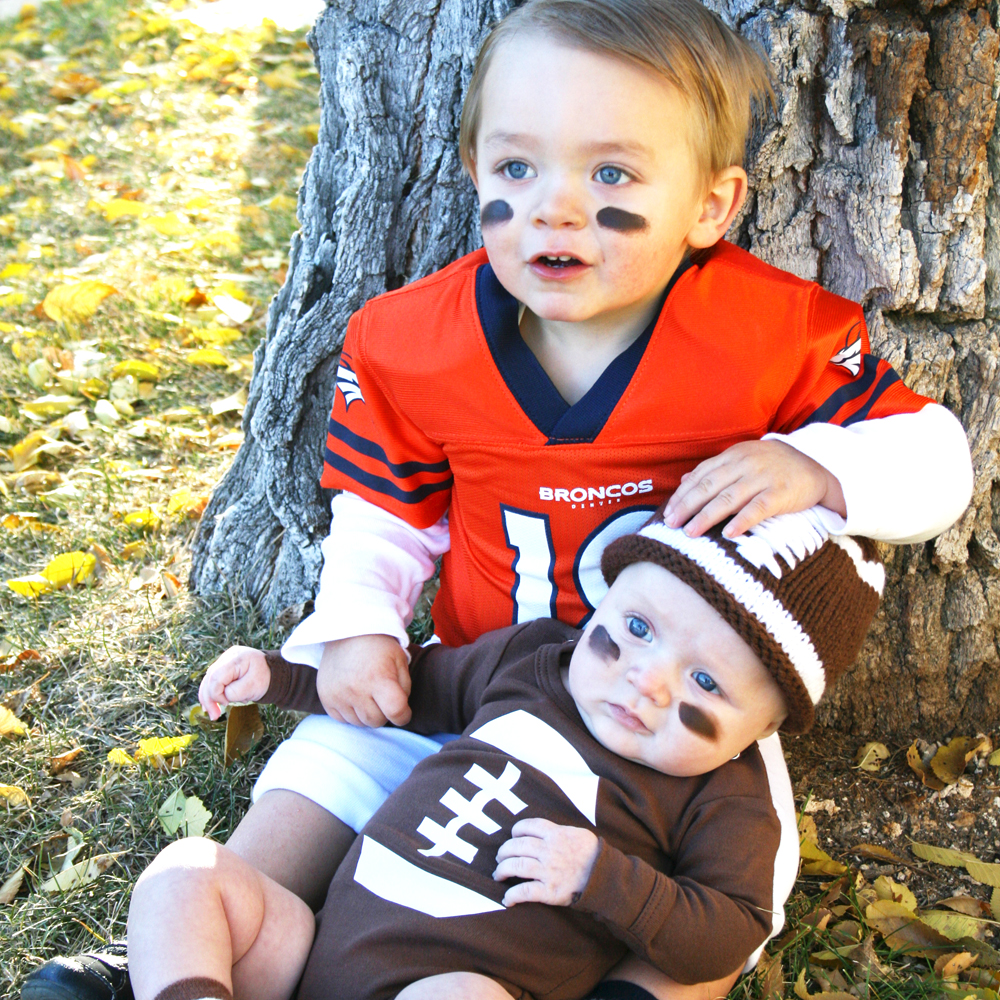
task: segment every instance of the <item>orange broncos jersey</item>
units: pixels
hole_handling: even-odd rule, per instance
[[[440,589],[433,609],[436,631],[447,645],[467,644],[489,630],[542,616],[582,626],[606,590],[599,568],[602,549],[616,537],[637,529],[695,465],[735,443],[821,421],[842,424],[920,409],[930,400],[910,392],[887,363],[872,356],[861,308],[723,242],[675,275],[657,318],[638,340],[613,361],[586,395],[572,407],[562,399],[518,332],[518,304],[499,284],[482,249],[411,285],[375,298],[351,318],[338,373],[322,485],[351,491],[423,529],[448,512],[452,549],[444,556]]]

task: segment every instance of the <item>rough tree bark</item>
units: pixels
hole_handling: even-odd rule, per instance
[[[887,551],[890,581],[884,606],[854,675],[837,687],[823,720],[854,732],[944,734],[958,726],[973,731],[1000,723],[1000,471],[996,452],[1000,443],[1000,194],[990,184],[1000,173],[1000,143],[994,133],[998,86],[997,9],[980,0],[920,0],[906,5],[852,0],[709,0],[709,5],[767,52],[776,73],[779,111],[755,139],[749,160],[752,194],[730,237],[765,260],[864,304],[875,350],[889,359],[911,387],[944,403],[960,416],[969,432],[976,470],[975,498],[961,522],[932,543]],[[512,0],[330,0],[311,36],[322,85],[322,127],[298,202],[302,231],[293,239],[287,283],[272,304],[265,341],[258,349],[244,422],[246,441],[212,499],[195,544],[192,584],[200,593],[234,586],[271,613],[312,596],[320,568],[319,545],[328,528],[330,510],[317,481],[337,358],[349,315],[369,297],[434,270],[480,244],[473,191],[461,168],[455,144],[462,96],[477,46],[489,23],[506,13]]]

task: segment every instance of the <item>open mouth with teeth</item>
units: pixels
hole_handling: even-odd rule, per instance
[[[582,262],[577,258],[567,255],[552,256],[548,255],[540,255],[536,258],[536,262],[552,268],[563,268],[582,264]]]

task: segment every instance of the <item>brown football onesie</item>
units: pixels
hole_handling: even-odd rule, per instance
[[[712,773],[690,778],[671,777],[613,754],[590,736],[560,676],[581,631],[545,618],[494,632],[461,649],[435,645],[412,650],[411,730],[423,733],[458,732],[464,734],[421,762],[378,811],[357,838],[331,884],[298,995],[301,1000],[389,1000],[408,984],[427,976],[454,971],[477,972],[497,979],[513,994],[555,999],[583,997],[630,949],[680,983],[714,981],[738,969],[767,936],[771,926],[774,860],[780,837],[764,766],[756,744]],[[497,851],[519,819],[536,817],[596,832],[601,845],[589,882],[570,907],[528,903],[505,909],[500,902],[510,884],[493,881]],[[270,652],[271,684],[265,702],[320,713],[314,669],[287,663]]]

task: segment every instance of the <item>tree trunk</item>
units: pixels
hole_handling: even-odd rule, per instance
[[[1000,194],[991,190],[991,176],[1000,176],[1000,144],[993,134],[997,100],[997,11],[978,0],[926,0],[903,7],[830,0],[813,10],[800,3],[777,11],[757,0],[714,0],[708,4],[766,51],[775,70],[778,111],[754,140],[749,159],[752,195],[729,237],[765,260],[864,304],[875,352],[889,359],[910,387],[950,406],[968,428],[976,471],[974,502],[958,524],[930,544],[886,550],[889,580],[885,602],[856,671],[835,690],[820,718],[852,732],[939,736],[957,727],[970,732],[1000,723],[997,630],[1000,626],[1000,371]],[[313,596],[320,568],[319,545],[329,526],[328,500],[317,483],[338,354],[350,314],[371,296],[431,272],[480,244],[474,193],[456,154],[461,99],[479,42],[490,23],[509,9],[510,0],[387,0],[378,5],[332,0],[310,36],[320,70],[323,110],[321,130],[299,199],[300,232],[293,240],[287,282],[271,306],[266,338],[258,349],[244,422],[246,441],[212,499],[196,541],[192,584],[200,593],[233,586],[272,613]]]

